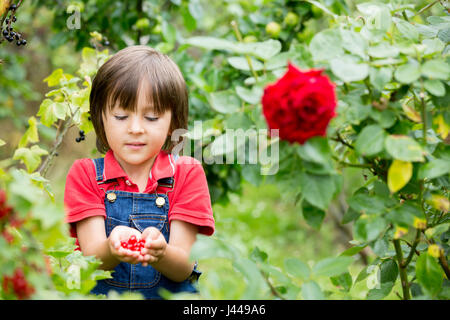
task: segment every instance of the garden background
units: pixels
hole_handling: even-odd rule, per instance
[[[448,258],[449,220],[450,127],[449,48],[450,22],[448,1],[361,1],[343,0],[297,1],[230,0],[225,1],[181,0],[152,1],[140,0],[117,1],[95,0],[71,1],[1,1],[0,6],[0,182],[0,270],[2,299],[55,299],[96,298],[87,294],[97,280],[109,275],[97,269],[98,261],[73,251],[74,246],[65,223],[63,203],[65,176],[75,159],[100,157],[95,148],[95,134],[89,119],[89,92],[92,78],[100,65],[112,54],[129,45],[144,44],[168,54],[181,68],[189,89],[190,127],[202,120],[201,146],[205,155],[218,159],[237,150],[223,147],[226,129],[268,129],[261,102],[265,86],[274,83],[286,73],[289,62],[302,70],[321,69],[336,84],[337,108],[324,136],[311,137],[303,144],[272,137],[268,150],[279,148],[278,170],[272,175],[262,175],[263,164],[204,164],[216,222],[216,233],[209,238],[199,236],[191,255],[200,263],[199,296],[165,294],[167,298],[220,299],[448,299],[450,295]],[[76,143],[80,130],[85,132],[85,140]],[[109,295],[111,299],[137,297]]]

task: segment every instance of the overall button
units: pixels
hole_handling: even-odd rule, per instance
[[[107,197],[108,201],[112,203],[116,200],[117,197],[115,193],[113,192],[109,193],[108,192]]]
[[[165,203],[165,199],[162,197],[158,196],[155,201],[156,205],[159,207],[160,207],[164,206]]]
[[[133,185],[132,184],[129,180],[126,180],[126,184],[129,186]]]

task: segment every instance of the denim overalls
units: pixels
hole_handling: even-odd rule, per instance
[[[167,242],[169,241],[169,226],[168,222],[169,200],[167,194],[156,194],[129,192],[117,190],[107,190],[105,196],[104,200],[106,212],[105,227],[108,238],[113,228],[119,225],[123,225],[134,228],[142,232],[148,227],[156,227],[164,236]],[[167,278],[151,266],[143,267],[141,263],[137,264],[132,264],[121,262],[116,267],[112,273],[112,278],[97,281],[97,285],[91,290],[91,293],[98,294],[107,294],[109,290],[114,290],[120,293],[133,291],[141,293],[146,299],[162,299],[157,290],[164,288],[172,292],[197,292],[194,285],[201,273],[197,270],[196,265],[190,277],[186,280],[182,282],[174,282]],[[116,179],[103,181],[104,162],[104,158],[93,159],[96,170],[96,180],[99,185],[113,183]],[[163,178],[158,180],[158,186],[172,188],[174,183],[174,177]],[[162,206],[158,206],[155,201],[158,197],[163,197],[165,201]],[[174,157],[175,162],[177,157]]]

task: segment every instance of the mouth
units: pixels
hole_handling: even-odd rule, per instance
[[[131,144],[126,144],[127,147],[134,149],[138,149],[143,147],[147,144],[141,143],[129,143]]]

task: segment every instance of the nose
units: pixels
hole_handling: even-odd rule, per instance
[[[133,134],[143,133],[144,131],[144,129],[140,119],[136,116],[132,116],[131,118],[130,125],[128,129],[128,133]]]

